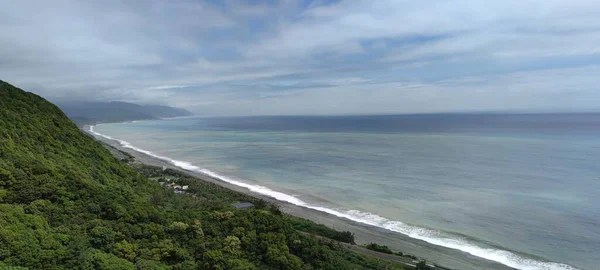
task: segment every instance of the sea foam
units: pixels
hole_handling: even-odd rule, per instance
[[[90,126],[88,130],[91,134],[110,140],[116,141],[122,146],[170,163],[182,169],[203,174],[227,183],[242,187],[259,194],[271,197],[277,200],[333,215],[338,217],[400,233],[432,244],[462,251],[478,257],[497,262],[513,268],[527,270],[574,270],[578,269],[565,264],[559,263],[542,261],[524,257],[508,251],[493,248],[481,247],[471,241],[455,236],[450,236],[435,230],[413,226],[404,223],[400,221],[391,220],[376,214],[354,210],[338,209],[334,209],[310,204],[291,195],[273,190],[264,186],[249,184],[194,165],[189,162],[171,159],[134,146],[128,142],[99,133],[94,130],[94,126]]]

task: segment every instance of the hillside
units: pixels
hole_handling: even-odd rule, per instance
[[[184,109],[176,108],[168,106],[156,105],[140,105],[131,103],[114,101],[116,102],[66,102],[57,104],[62,111],[70,118],[79,125],[86,124],[91,124],[105,122],[116,122],[165,118],[169,117],[190,116],[194,114]]]
[[[10,266],[19,266],[34,269],[367,269],[402,269],[400,265],[378,260],[351,252],[335,242],[308,236],[296,230],[299,221],[282,214],[275,206],[213,184],[196,182],[187,178],[191,189],[187,195],[178,195],[156,183],[156,177],[166,173],[159,169],[137,164],[129,164],[115,159],[108,150],[78,129],[59,108],[36,95],[25,92],[0,80],[0,269]],[[303,221],[303,228],[317,228],[331,235],[352,236]],[[254,203],[257,207],[248,209],[234,209],[232,202],[247,201]]]

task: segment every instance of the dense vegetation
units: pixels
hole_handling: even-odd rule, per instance
[[[388,246],[376,244],[377,243],[371,243],[365,246],[368,249],[384,253],[390,254],[394,254],[393,252]]]
[[[129,166],[113,157],[111,153],[90,137],[82,133],[57,107],[41,98],[0,81],[0,269],[10,266],[19,266],[34,269],[365,269],[398,269],[402,266],[350,252],[336,242],[299,233],[297,229],[334,235],[336,233],[284,215],[274,206],[210,183],[195,181],[180,174],[178,183],[190,185],[188,194],[177,195],[156,183],[152,178],[176,173],[138,164]],[[247,209],[234,209],[232,202],[253,201],[258,207]],[[344,238],[350,240],[348,233],[337,233]]]
[[[170,107],[157,105],[141,105],[124,102],[67,102],[57,104],[63,112],[64,111],[69,118],[79,125],[106,122],[117,122],[139,120],[156,119],[170,117],[187,116],[191,116],[192,113],[184,109]]]
[[[330,228],[321,224],[317,224],[308,220],[303,219],[296,217],[290,216],[285,217],[292,225],[296,229],[300,231],[306,232],[313,233],[317,235],[322,236],[335,240],[351,244],[355,244],[354,238],[354,234],[348,231],[338,231]]]
[[[382,253],[390,254],[404,257],[409,258],[413,260],[418,260],[423,264],[426,266],[426,262],[423,260],[419,260],[419,258],[413,255],[407,254],[402,253],[404,252],[393,252],[388,246],[384,245],[380,245],[376,243],[370,243],[364,246],[367,249],[375,251]]]
[[[276,205],[270,204],[263,200],[224,188],[216,184],[199,180],[187,174],[171,169],[162,170],[162,168],[137,163],[132,165],[132,167],[146,177],[158,181],[165,181],[168,179],[177,179],[177,184],[182,185],[188,185],[189,189],[187,192],[199,198],[204,199],[212,204],[221,203],[225,206],[229,204],[233,201],[238,202],[238,201],[251,202],[259,209],[266,209],[275,214],[284,216],[282,218],[294,228],[299,231],[324,237],[346,243],[355,244],[354,238],[354,234],[348,231],[338,231],[321,224],[317,224],[308,220],[288,215],[282,215]],[[125,158],[124,161],[134,159],[129,154],[122,153],[129,156],[129,159]],[[106,148],[118,151],[110,146]]]

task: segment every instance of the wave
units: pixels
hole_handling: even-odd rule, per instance
[[[277,200],[351,220],[357,222],[389,230],[436,245],[448,248],[460,250],[475,256],[500,263],[510,267],[526,270],[574,270],[578,269],[566,264],[542,261],[524,257],[509,251],[493,248],[482,247],[466,239],[455,236],[451,236],[435,230],[408,225],[400,221],[391,220],[387,218],[372,213],[356,210],[334,209],[310,204],[291,195],[273,190],[263,186],[245,183],[194,165],[189,162],[176,160],[166,157],[158,155],[150,151],[138,148],[128,142],[111,137],[94,131],[94,126],[89,126],[89,132],[100,137],[118,142],[122,146],[168,162],[182,169],[203,174],[227,183],[242,187],[259,194],[271,197]]]

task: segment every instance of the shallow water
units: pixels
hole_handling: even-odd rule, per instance
[[[600,114],[485,115],[451,114],[444,115],[302,117],[187,118],[98,125],[93,131],[118,139],[162,157],[185,162],[178,164],[189,169],[200,170],[283,200],[401,233],[436,244],[457,249],[520,269],[568,269],[572,266],[583,269],[597,269],[600,262]]]

